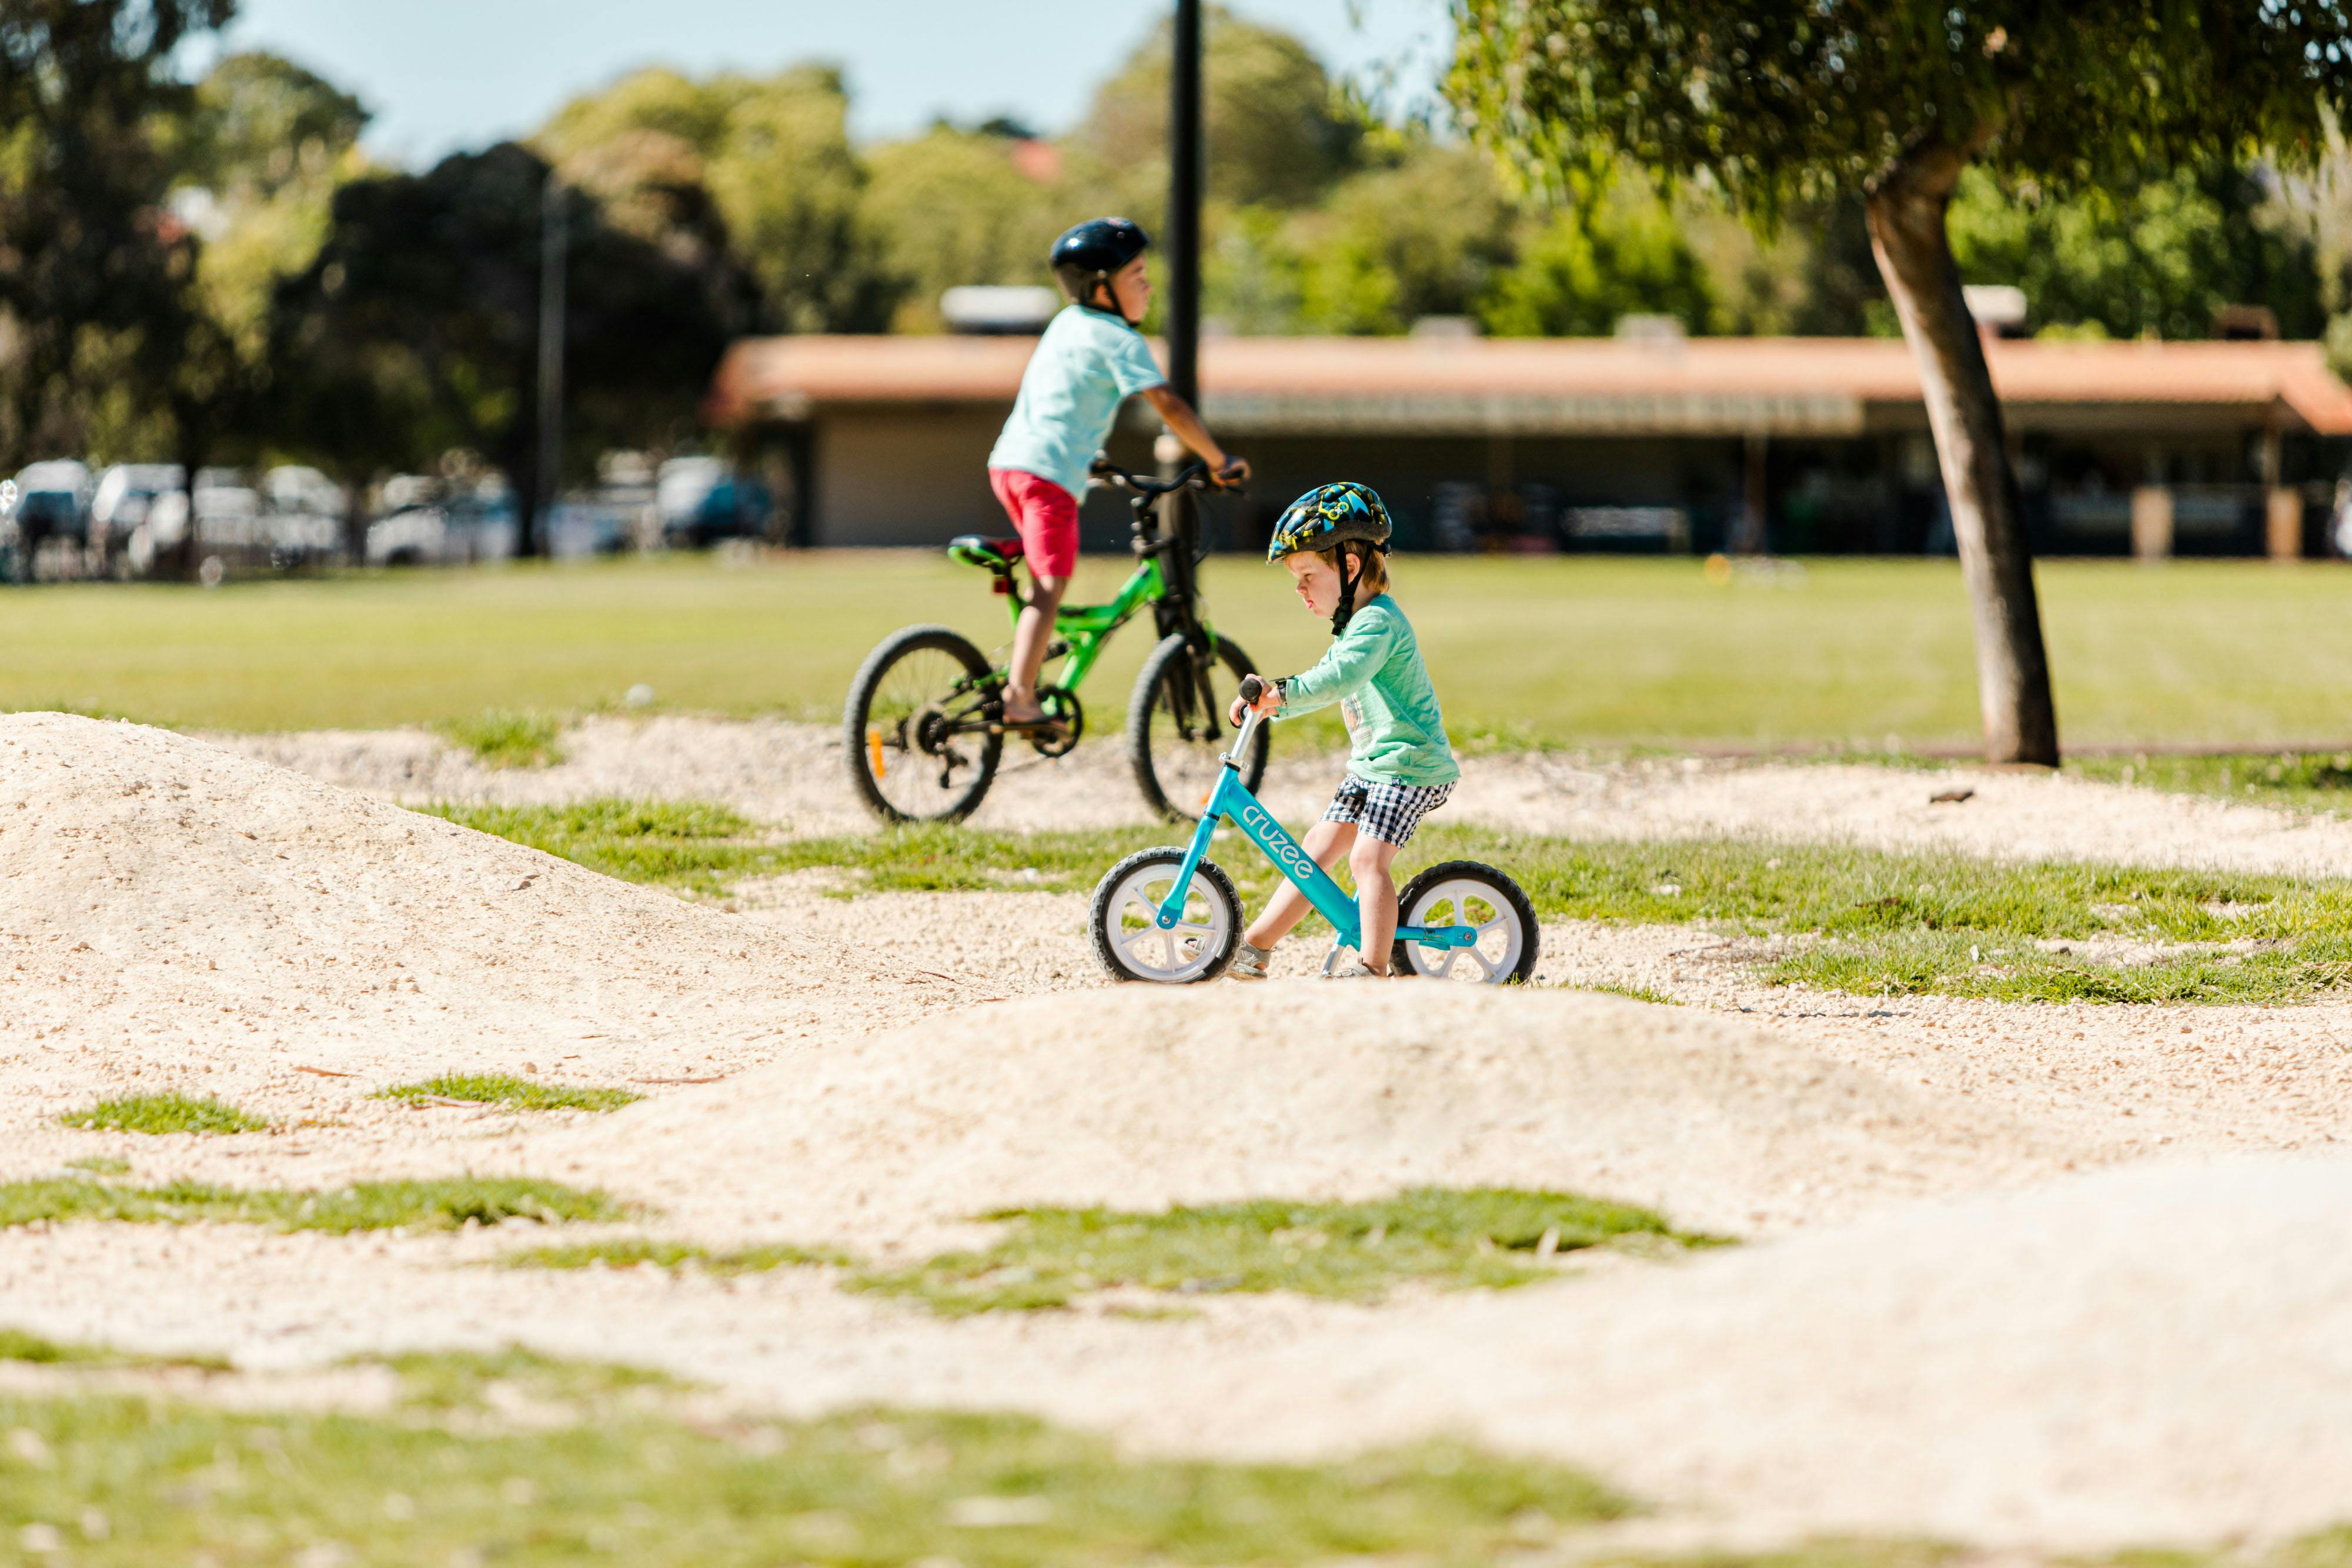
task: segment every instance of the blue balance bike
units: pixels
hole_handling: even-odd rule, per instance
[[[1251,745],[1262,717],[1246,714],[1188,846],[1148,848],[1126,858],[1105,873],[1091,902],[1090,925],[1094,953],[1115,980],[1182,984],[1214,979],[1227,968],[1244,927],[1240,900],[1229,875],[1205,857],[1218,823],[1231,821],[1299,888],[1337,933],[1324,972],[1329,973],[1343,948],[1361,949],[1358,904],[1289,835],[1243,780],[1240,758],[1257,756]],[[1432,866],[1401,890],[1398,925],[1389,967],[1391,974],[1491,984],[1524,982],[1533,977],[1539,935],[1530,904],[1518,885],[1502,871],[1481,863],[1458,860]],[[1242,700],[1255,704],[1263,688],[1255,675],[1241,683]]]

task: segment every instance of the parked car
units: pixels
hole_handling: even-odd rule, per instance
[[[691,456],[670,459],[660,465],[656,481],[656,501],[665,543],[699,549],[724,538],[757,538],[766,529],[772,501],[764,486],[738,474],[731,465],[717,457]]]
[[[273,564],[280,569],[320,564],[341,556],[343,521],[349,506],[345,490],[319,470],[307,466],[283,465],[270,469],[264,476],[260,489],[272,547]]]
[[[68,459],[34,463],[16,476],[20,497],[16,515],[21,545],[29,556],[44,539],[58,538],[79,545],[87,542],[94,486],[89,468],[79,461]]]
[[[516,519],[509,501],[501,494],[487,497],[471,493],[438,501],[400,505],[370,526],[366,539],[366,561],[371,566],[407,566],[458,564],[510,559],[515,552],[517,535]]]
[[[184,486],[184,469],[173,464],[124,464],[109,466],[99,478],[92,503],[89,543],[101,570],[124,563],[130,541],[161,496],[180,492]]]
[[[209,467],[198,470],[193,494],[196,554],[220,559],[226,566],[249,571],[273,565],[272,540],[258,493],[247,484],[240,470]],[[131,570],[142,576],[152,571],[157,562],[182,549],[188,538],[191,511],[190,491],[183,489],[162,493],[152,501],[144,524],[133,532],[126,555]]]

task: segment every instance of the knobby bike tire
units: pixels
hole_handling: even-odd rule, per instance
[[[1126,737],[1130,765],[1139,789],[1150,808],[1173,822],[1197,821],[1201,813],[1199,800],[1175,800],[1152,754],[1150,718],[1166,702],[1171,676],[1190,682],[1192,649],[1184,633],[1175,632],[1162,640],[1147,657],[1131,695]],[[1220,705],[1237,693],[1241,678],[1253,671],[1248,655],[1232,640],[1219,636],[1213,638],[1217,661],[1230,676],[1233,690],[1217,695]],[[1254,792],[1263,781],[1270,749],[1268,727],[1261,725],[1243,762],[1241,781]],[[1213,733],[1222,738],[1229,734],[1223,712],[1207,715]]]
[[[943,796],[940,810],[909,812],[888,799],[874,773],[873,747],[869,740],[869,716],[875,695],[894,666],[917,652],[941,652],[954,657],[968,676],[978,679],[992,674],[992,666],[978,648],[960,633],[941,625],[917,625],[902,629],[884,640],[868,655],[853,679],[845,706],[843,725],[844,762],[855,789],[866,805],[885,823],[959,821],[970,815],[984,800],[1000,763],[1003,741],[1003,733],[993,730],[964,737],[977,751],[971,779],[961,790]]]

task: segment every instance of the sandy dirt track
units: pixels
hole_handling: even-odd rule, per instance
[[[357,776],[414,738],[351,737],[338,764],[316,737],[215,745],[128,725],[0,716],[1,1177],[48,1173],[79,1153],[128,1154],[140,1177],[314,1185],[370,1174],[539,1172],[656,1205],[660,1233],[848,1243],[883,1253],[971,1233],[964,1217],[1001,1204],[1370,1193],[1421,1182],[1554,1184],[1648,1203],[1751,1244],[1675,1264],[1604,1260],[1562,1284],[1483,1299],[1411,1293],[1381,1308],[1228,1297],[1181,1322],[1137,1322],[1090,1312],[952,1323],[834,1289],[822,1270],[724,1282],[643,1273],[541,1276],[471,1266],[532,1236],[280,1238],[227,1226],[0,1231],[0,1325],[299,1372],[360,1350],[525,1342],[556,1353],[655,1361],[718,1384],[720,1398],[797,1411],[865,1400],[1022,1406],[1188,1451],[1322,1453],[1450,1428],[1587,1465],[1704,1532],[1866,1530],[2054,1550],[2278,1533],[2352,1517],[2352,1009],[2095,1009],[1826,997],[1761,988],[1705,932],[1575,925],[1546,932],[1549,979],[1648,983],[1696,1005],[1670,1009],[1589,995],[1356,988],[1339,1028],[1330,988],[1302,980],[1165,993],[1101,988],[1084,955],[1080,898],[1041,893],[825,898],[820,875],[745,890],[740,914],[685,903],[396,809],[384,799],[652,794],[727,800],[802,832],[839,828],[822,737],[789,727],[609,719],[574,732],[572,763],[535,775],[488,774],[431,747],[423,783]],[[1456,797],[1481,817],[1524,788],[1566,832],[1727,832],[2305,869],[2352,866],[2352,827],[2085,785],[1987,775],[1967,806],[1928,809],[1925,775],[1864,768],[1580,768],[1542,758],[1490,759]],[[366,1097],[375,1086],[448,1067],[520,1071],[586,1082],[698,1077],[605,1119],[406,1111]],[[164,1087],[217,1092],[277,1119],[278,1133],[205,1140],[69,1133],[53,1116],[100,1094]],[[271,751],[374,790],[360,793],[272,764]],[[1003,821],[1047,807],[1008,779]],[[1087,809],[1125,810],[1108,775]]]

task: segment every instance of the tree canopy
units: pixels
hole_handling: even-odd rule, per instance
[[[511,143],[449,158],[424,174],[394,173],[352,181],[335,194],[329,235],[310,268],[281,286],[276,309],[281,411],[288,421],[331,459],[346,442],[372,444],[379,459],[417,464],[453,446],[478,450],[516,477],[527,517],[537,486],[535,389],[542,207],[550,169],[530,151]],[[566,456],[583,466],[602,449],[673,444],[738,324],[723,318],[708,257],[679,256],[607,222],[589,194],[568,191],[569,214]],[[346,418],[354,398],[372,422]]]
[[[664,68],[636,72],[600,93],[575,99],[559,111],[533,141],[544,154],[567,169],[625,140],[656,132],[670,167],[684,172],[689,152],[737,254],[760,285],[767,326],[789,331],[862,331],[886,329],[898,292],[879,263],[883,248],[859,212],[867,172],[847,139],[847,95],[837,69],[803,65],[761,79],[730,74],[698,82]]]
[[[99,378],[104,371],[160,385],[184,354],[195,316],[188,294],[194,261],[191,238],[163,214],[173,168],[157,131],[159,117],[185,111],[193,94],[172,72],[173,60],[186,38],[226,22],[232,0],[13,0],[0,16],[0,307],[12,325],[0,401],[0,449],[16,458],[84,446],[95,424],[133,420],[136,408],[106,406]]]
[[[1362,120],[1343,103],[1324,66],[1295,34],[1242,20],[1222,6],[1211,5],[1203,21],[1203,130],[1205,195],[1224,204],[1295,206],[1312,202],[1354,165],[1366,131]],[[1087,116],[1069,139],[1075,155],[1097,168],[1108,183],[1134,192],[1130,207],[1158,214],[1166,187],[1172,25],[1163,22],[1142,47],[1096,91]]]
[[[1546,182],[1602,146],[1675,179],[1704,174],[1744,204],[1760,209],[1860,184],[1931,141],[2007,173],[2029,173],[2050,188],[2142,178],[2155,170],[2200,166],[2259,146],[2293,161],[2315,158],[2325,144],[2326,105],[2352,99],[2352,25],[2334,7],[2244,0],[1985,0],[1959,7],[1943,0],[1667,0],[1638,9],[1591,0],[1456,0],[1459,47],[1447,90],[1471,132],[1509,150],[1524,173]]]

